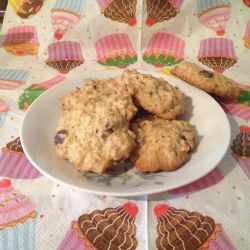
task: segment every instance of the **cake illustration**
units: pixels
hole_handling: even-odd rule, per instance
[[[71,70],[81,65],[84,61],[80,45],[78,42],[68,41],[58,41],[60,42],[55,42],[49,45],[48,48],[48,59],[46,60],[46,64],[62,73],[62,74],[66,74]]]
[[[89,214],[84,214],[79,217],[78,221],[73,221],[70,228],[65,237],[58,248],[58,250],[72,249],[77,250],[98,250],[119,249],[123,250],[128,249],[133,250],[137,248],[138,242],[136,238],[136,233],[135,218],[138,212],[138,208],[135,203],[127,202],[123,206],[119,206],[115,208],[107,208],[103,210],[96,210]]]
[[[146,50],[143,54],[143,60],[147,63],[154,65],[155,67],[172,66],[177,64],[183,60],[184,59],[185,41],[182,39],[174,35],[166,33],[154,33],[148,45]]]
[[[54,28],[54,37],[58,40],[62,39],[62,38],[67,31],[74,28],[79,22],[81,17],[84,3],[84,0],[76,0],[78,1],[72,0],[57,0],[54,6],[51,11],[51,17]]]
[[[250,179],[250,127],[242,125],[241,127],[240,125],[240,132],[233,141],[232,144],[231,149],[233,153],[232,155],[236,160],[249,179]]]
[[[250,19],[247,23],[247,25],[244,37],[243,39],[245,43],[245,47],[249,49],[250,49]],[[250,0],[249,3],[250,5]]]
[[[0,158],[0,175],[6,177],[18,179],[34,179],[39,177],[42,176],[40,172],[34,168],[27,158],[24,153],[21,145],[20,138],[18,137],[12,141],[8,143],[7,143],[6,147],[5,147],[1,149]]]
[[[29,106],[33,103],[35,99],[48,89],[52,87],[65,80],[65,78],[59,75],[47,81],[37,84],[33,84],[28,87],[24,89],[24,93],[21,94],[18,100],[19,109],[27,110]]]
[[[13,187],[11,181],[8,179],[2,179],[0,182],[0,240],[3,244],[3,249],[35,249],[35,239],[36,213],[36,206],[28,197],[24,195]]]
[[[219,167],[217,167],[207,175],[204,177],[190,184],[168,191],[169,194],[172,195],[186,194],[192,192],[204,189],[215,185],[221,181],[222,181],[224,177],[222,172]]]
[[[244,4],[249,7],[250,7],[250,0],[243,0]]]
[[[222,38],[209,38],[201,40],[200,44],[200,48],[198,56],[198,60],[204,64],[211,68],[217,73],[223,73],[223,71],[229,68],[234,65],[237,61],[237,58],[235,52],[233,41],[228,39]]]
[[[8,1],[16,15],[24,19],[26,19],[33,16],[34,15],[42,8],[44,0],[10,0]]]
[[[137,21],[135,16],[137,0],[97,0],[97,2],[101,11],[101,12],[105,17],[110,19],[114,21],[118,21],[119,22],[129,24],[127,25],[132,26],[136,25]]]
[[[214,220],[210,217],[204,216],[198,212],[190,212],[186,210],[182,209],[177,209],[170,207],[165,204],[159,204],[154,207],[154,212],[158,222],[157,229],[158,236],[156,240],[156,245],[159,250],[183,249],[194,250],[200,249],[201,250],[209,249],[211,250],[219,249],[236,250],[223,230],[220,224],[215,224]],[[217,248],[213,248],[213,246],[217,246]]]
[[[165,21],[170,19],[176,16],[180,11],[180,9],[184,1],[185,0],[147,0],[147,16],[146,25],[151,26],[156,23]]]
[[[125,68],[130,65],[136,62],[137,60],[137,55],[133,47],[127,34],[123,33],[118,33],[120,34],[114,34],[108,35],[99,39],[95,42],[95,46],[97,57],[97,62],[103,65],[109,66],[113,66],[121,68]]]
[[[232,115],[237,116],[247,121],[250,120],[250,87],[245,85],[238,84],[239,90],[239,94],[236,100],[231,101],[220,99],[218,99],[219,102],[225,112]]]
[[[218,36],[223,36],[225,33],[225,28],[228,21],[230,17],[231,7],[231,0],[197,0],[197,16],[199,20],[205,27],[209,28],[215,32]]]
[[[6,51],[14,55],[20,56],[31,55],[37,55],[38,53],[39,44],[36,27],[34,26],[30,26],[27,25],[23,26],[18,26],[10,28],[9,28],[5,39],[3,43],[3,47],[4,47]]]
[[[7,70],[0,69],[0,89],[11,90],[19,87],[23,85],[26,81],[28,77],[28,71],[23,70],[19,70],[5,69]]]
[[[5,120],[7,116],[8,110],[9,112],[9,108],[7,104],[0,98],[0,127],[2,127],[2,124],[3,126]]]

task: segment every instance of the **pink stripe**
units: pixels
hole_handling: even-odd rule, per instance
[[[175,8],[176,8],[179,12],[182,5],[184,0],[170,0],[170,1]]]
[[[169,194],[174,195],[183,194],[207,188],[214,185],[218,183],[224,178],[222,173],[218,166],[214,170],[204,177],[192,183],[176,189],[168,191]]]
[[[97,2],[99,6],[99,8],[103,11],[106,7],[107,6],[114,0],[97,0]]]
[[[250,19],[247,23],[247,25],[245,33],[245,38],[249,38],[250,36]]]
[[[247,175],[248,179],[250,179],[250,159],[241,159],[240,157],[236,157],[234,156],[240,166],[246,175]]]
[[[34,179],[39,177],[43,175],[42,174],[32,166],[32,165],[28,160],[25,155],[20,155],[8,153],[1,153],[0,156],[0,175],[6,177],[14,178],[19,179]]]
[[[56,85],[61,82],[65,80],[66,78],[59,75],[55,77],[42,83],[40,83],[36,86],[43,87],[46,89],[52,88],[51,87]]]
[[[83,60],[83,57],[80,45],[79,43],[71,41],[60,41],[62,42],[57,42],[53,43],[48,46],[48,61],[59,60],[67,60],[65,59],[72,60]]]
[[[79,239],[76,233],[73,229],[70,228],[66,234],[63,240],[60,244],[57,250],[67,250],[71,249],[78,250],[85,250],[89,249],[85,246],[84,241]],[[70,224],[73,225],[73,223],[76,223],[76,221],[74,221]]]
[[[236,250],[236,249],[233,245],[230,239],[227,235],[225,231],[223,229],[221,225],[222,224],[217,224],[222,230],[222,231],[217,233],[216,235],[216,239],[211,241],[209,245],[209,250]]]
[[[0,102],[0,112],[7,110],[8,110],[8,106],[5,102],[1,101]]]
[[[22,84],[18,82],[7,81],[5,80],[0,80],[0,89],[8,90],[12,90],[17,88],[21,86]]]
[[[200,58],[208,56],[223,56],[227,57],[236,58],[235,50],[234,48],[233,41],[228,39],[222,38],[209,38],[201,40],[200,44],[200,48],[198,56],[198,58]]]

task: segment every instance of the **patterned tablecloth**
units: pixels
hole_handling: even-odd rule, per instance
[[[250,152],[250,75],[249,71],[250,53],[250,1],[244,0],[125,0],[10,0],[0,36],[0,141],[1,145],[0,162],[0,249],[94,249],[93,245],[98,249],[198,249],[202,244],[202,249],[250,249]],[[96,72],[121,71],[125,68],[140,68],[165,74],[170,74],[170,68],[184,59],[191,60],[234,79],[239,83],[240,95],[237,100],[231,102],[219,101],[229,119],[232,134],[231,143],[241,156],[234,154],[230,147],[224,158],[212,172],[191,184],[161,194],[127,199],[92,195],[70,188],[44,177],[30,164],[22,150],[19,139],[19,128],[26,110],[37,97],[52,86],[79,75],[83,78],[96,76]]]

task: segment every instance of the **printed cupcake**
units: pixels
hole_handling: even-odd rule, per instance
[[[36,212],[36,207],[34,203],[32,203],[28,197],[22,194],[12,186],[11,181],[7,179],[2,179],[0,182],[0,249],[35,249],[35,240]]]
[[[4,70],[0,69],[0,89],[8,90],[12,90],[21,86],[26,83],[28,76],[28,72],[24,70],[14,70],[8,69],[10,70]]]
[[[59,41],[61,42],[56,42],[49,45],[48,48],[48,59],[46,60],[46,64],[51,67],[57,70],[62,74],[66,74],[71,70],[81,65],[84,61],[80,45],[79,43],[71,41]]]
[[[157,249],[162,250],[169,249],[167,250],[182,249],[192,250],[203,249],[219,249],[236,250],[225,233],[222,229],[221,225],[215,223],[213,219],[207,216],[204,216],[198,212],[190,212],[186,210],[182,209],[177,209],[168,206],[164,204],[159,204],[154,208],[154,212],[158,222],[157,229],[158,236],[156,242]]]
[[[136,25],[137,21],[135,16],[137,0],[97,0],[100,9],[102,14],[104,14],[105,17],[110,19],[114,21],[118,21],[119,22],[129,24],[127,25],[132,26]]]
[[[244,4],[249,7],[250,7],[250,0],[243,0]]]
[[[233,141],[231,148],[232,152],[233,152],[233,156],[240,166],[249,179],[250,179],[250,127],[244,126],[240,126],[240,132]]]
[[[222,38],[209,38],[201,40],[200,44],[200,48],[198,56],[198,60],[204,64],[211,68],[217,73],[223,73],[223,71],[229,68],[234,65],[237,61],[237,58],[235,52],[233,41],[228,39]]]
[[[1,149],[0,158],[0,175],[6,177],[18,179],[34,179],[39,177],[42,176],[40,172],[36,170],[26,157],[24,153],[21,144],[19,136],[18,138],[17,138],[13,141],[9,142],[5,147]]]
[[[130,65],[136,62],[137,60],[137,55],[133,47],[127,34],[123,33],[119,33],[121,34],[114,34],[103,37],[99,39],[95,42],[95,46],[97,57],[97,62],[103,65],[109,66],[113,66],[121,68],[125,68]]]
[[[1,127],[4,123],[5,120],[7,116],[8,110],[9,112],[9,108],[7,104],[0,98],[0,129]]]
[[[43,5],[44,0],[10,0],[8,1],[16,15],[24,19],[26,19],[33,16],[34,15],[39,12]]]
[[[213,0],[197,0],[197,16],[202,24],[206,27],[209,28],[214,31],[217,35],[222,36],[225,34],[225,28],[228,21],[230,17],[231,7],[231,1],[229,0],[219,0],[221,1]]]
[[[136,216],[138,212],[138,207],[134,203],[128,202],[123,205],[115,208],[107,208],[103,210],[96,210],[89,214],[84,214],[79,217],[78,221],[73,221],[70,229],[67,233],[65,237],[58,248],[58,250],[72,249],[77,250],[98,250],[119,249],[123,250],[128,249],[133,250],[137,248],[138,242],[136,238],[136,227],[134,222]]]
[[[48,89],[52,87],[65,80],[65,78],[59,75],[47,81],[37,84],[33,84],[24,90],[24,93],[20,95],[19,99],[18,100],[19,109],[26,110],[27,110],[29,106],[33,103],[36,98],[37,98]]]
[[[151,26],[156,23],[165,21],[175,17],[179,12],[184,0],[147,0],[147,11],[148,15],[147,16],[146,25]]]
[[[80,0],[76,1],[70,0],[64,1],[66,0],[57,0],[54,7],[52,8],[51,13],[51,17],[54,28],[54,37],[58,40],[62,39],[65,33],[69,30],[74,28],[79,22],[82,14],[84,2],[84,0]]]
[[[37,55],[38,53],[39,44],[36,27],[34,26],[29,26],[25,25],[27,26],[20,26],[9,28],[5,39],[3,43],[3,47],[4,47],[6,51],[14,55],[18,56],[33,55]]]
[[[184,59],[185,41],[182,39],[174,35],[166,33],[155,33],[152,37],[148,45],[146,50],[143,55],[143,60],[147,63],[154,65],[156,67],[171,66],[175,65],[179,63]]]

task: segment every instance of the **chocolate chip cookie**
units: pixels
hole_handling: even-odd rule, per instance
[[[179,64],[172,69],[171,73],[177,77],[189,83],[190,84],[207,92],[224,98],[230,99],[234,99],[238,96],[239,92],[238,86],[236,82],[228,78],[223,75],[208,71],[201,67],[191,62],[186,61]]]
[[[156,78],[148,74],[142,74],[134,70],[126,70],[120,78],[123,83],[127,86],[133,87],[132,95],[136,105],[157,116],[166,119],[174,119],[180,114],[184,113],[184,96],[182,92],[177,88],[170,85],[167,81],[162,78]]]
[[[137,169],[143,172],[172,171],[177,169],[190,159],[189,153],[194,147],[196,143],[195,140],[195,135],[193,127],[185,121],[175,120],[170,121],[154,117],[139,119],[132,126],[132,131],[135,133],[138,146],[132,153],[130,159],[135,165]]]

